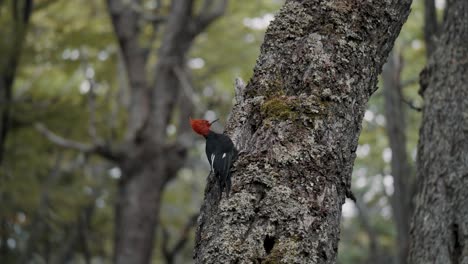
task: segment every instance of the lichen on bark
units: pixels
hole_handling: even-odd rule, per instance
[[[350,191],[351,173],[363,114],[369,97],[376,89],[377,77],[399,31],[408,14],[410,1],[374,1],[336,0],[322,1],[314,0],[298,1],[288,0],[268,28],[252,78],[244,89],[237,89],[237,102],[231,114],[226,130],[241,153],[233,168],[233,184],[231,196],[217,200],[217,188],[209,178],[199,219],[194,256],[196,263],[335,263],[337,250],[341,207]]]

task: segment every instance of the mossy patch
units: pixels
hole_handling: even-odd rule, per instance
[[[294,111],[292,103],[287,100],[286,98],[280,97],[275,97],[271,99],[262,104],[261,109],[262,114],[265,116],[265,119],[276,119],[281,120],[296,119],[298,114]]]
[[[315,120],[325,118],[328,112],[328,108],[330,107],[330,102],[314,96],[313,97],[307,96],[289,96],[282,95],[271,97],[262,103],[260,107],[260,111],[267,125],[271,121],[280,121],[289,120],[296,124],[303,125],[303,121],[313,122]]]

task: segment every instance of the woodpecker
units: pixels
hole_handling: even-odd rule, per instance
[[[229,196],[231,185],[231,171],[230,173],[231,166],[237,157],[237,151],[231,139],[226,135],[217,133],[211,130],[210,129],[211,125],[219,119],[217,119],[211,122],[201,119],[190,119],[191,127],[198,134],[203,136],[206,140],[206,145],[205,149],[208,161],[211,169],[209,174],[213,173],[217,181],[220,190],[219,195],[220,198],[225,187],[226,189],[226,195]]]

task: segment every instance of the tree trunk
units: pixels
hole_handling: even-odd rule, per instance
[[[211,178],[208,183],[197,230],[195,255],[196,263],[335,263],[338,243],[341,208],[346,196],[352,196],[350,189],[351,173],[363,115],[369,97],[376,89],[377,77],[399,31],[409,12],[410,1],[306,1],[288,0],[267,30],[253,77],[245,89],[236,95],[238,100],[226,129],[241,153],[233,168],[233,186],[231,196],[218,202],[218,191]]]
[[[386,130],[392,155],[391,164],[391,174],[393,178],[394,193],[391,197],[391,203],[393,212],[393,216],[397,232],[396,246],[397,248],[397,262],[402,264],[406,263],[409,239],[409,232],[410,186],[411,182],[410,178],[411,174],[410,167],[408,163],[406,148],[405,121],[405,115],[402,98],[402,91],[400,74],[401,72],[401,61],[397,53],[391,52],[387,62],[384,66],[382,75],[385,106]]]
[[[11,21],[8,19],[6,23],[0,27],[2,38],[10,40],[5,42],[0,42],[0,50],[3,52],[0,55],[0,165],[2,164],[4,152],[5,144],[10,124],[12,92],[13,84],[16,74],[16,70],[20,57],[20,55],[30,18],[33,4],[32,0],[16,0],[5,3],[1,3],[0,8],[11,8]]]
[[[139,0],[126,1],[120,0],[108,0],[108,5],[114,27],[121,49],[127,72],[131,94],[126,142],[121,146],[123,155],[118,157],[117,162],[123,173],[119,186],[116,207],[116,214],[114,260],[116,264],[141,264],[150,263],[159,213],[162,193],[167,182],[173,179],[184,163],[191,140],[186,134],[191,134],[188,120],[192,110],[190,79],[185,67],[187,54],[196,36],[225,11],[227,0],[214,1],[204,0],[200,13],[194,14],[194,0],[172,0],[170,10],[165,19],[151,19],[154,26],[160,21],[165,21],[165,27],[157,57],[158,61],[151,77],[147,76],[146,64],[148,60],[149,51],[142,46],[140,41],[141,23],[145,18],[137,8],[142,4]],[[165,130],[175,116],[178,121],[178,131],[176,140],[170,140]]]
[[[358,218],[362,226],[366,232],[369,240],[369,251],[368,255],[367,264],[374,264],[376,263],[383,264],[384,260],[381,255],[381,251],[380,246],[378,239],[378,234],[375,229],[372,225],[370,221],[370,217],[368,213],[368,210],[365,205],[363,201],[362,197],[359,197],[355,203],[358,213]]]
[[[446,13],[440,36],[436,43],[436,49],[429,60],[428,64],[421,74],[421,89],[425,103],[423,110],[423,117],[418,148],[417,171],[418,192],[415,201],[415,212],[412,218],[410,239],[409,263],[468,263],[468,129],[468,30],[468,2],[464,0],[447,1]]]
[[[11,14],[8,14],[8,19],[3,19],[4,24],[0,25],[0,35],[2,39],[0,42],[0,131],[0,169],[4,159],[5,145],[10,127],[11,111],[11,106],[13,94],[13,85],[16,74],[16,71],[30,18],[33,4],[32,0],[14,0],[16,1],[0,2],[0,9],[5,8],[10,8]],[[10,231],[10,226],[5,215],[0,215],[0,259],[6,262],[13,259],[7,244]],[[0,191],[0,200],[5,195]],[[1,12],[4,16],[6,13]],[[0,172],[0,177],[3,175]]]
[[[147,163],[138,167],[134,167],[126,165],[122,166],[125,177],[132,177],[127,182],[124,178],[119,184],[116,212],[115,245],[115,263],[150,263],[152,249],[154,244],[154,237],[156,225],[159,218],[160,201],[164,185],[164,181],[162,175],[164,175],[164,160],[160,158],[155,160],[152,155],[148,155],[134,165],[137,166],[143,161]]]

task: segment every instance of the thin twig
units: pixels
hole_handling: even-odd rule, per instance
[[[224,14],[225,10],[227,9],[228,1],[229,0],[220,0],[218,4],[215,8],[212,8],[213,4],[214,6],[213,0],[207,0],[203,2],[203,7],[199,14],[195,19],[194,28],[192,29],[192,33],[195,37],[197,35],[205,29],[209,25],[215,20]]]
[[[417,78],[413,78],[406,80],[402,81],[401,86],[403,88],[405,88],[414,84],[417,84],[419,80],[419,77],[415,77]]]
[[[180,67],[178,66],[174,66],[173,69],[175,74],[178,79],[178,80],[182,87],[182,89],[185,95],[186,96],[190,99],[193,94],[193,90],[194,90],[188,77],[186,72]]]
[[[169,235],[167,230],[161,225],[162,227],[162,250],[167,264],[173,263],[174,261],[175,256],[182,250],[188,240],[190,232],[190,230],[194,227],[197,222],[198,217],[198,213],[191,216],[182,230],[181,234],[179,238],[173,247],[170,250],[168,245],[169,243]]]
[[[88,98],[89,122],[88,128],[88,132],[90,136],[93,140],[95,142],[99,142],[99,139],[97,134],[96,123],[96,105],[95,101],[96,97],[95,90],[95,81],[91,78],[87,78],[90,88],[89,87]]]
[[[91,145],[72,140],[68,139],[66,139],[56,134],[48,129],[44,124],[40,123],[36,123],[35,126],[36,130],[38,131],[51,142],[57,145],[65,148],[77,150],[86,153],[93,151],[93,146]]]
[[[415,105],[413,101],[409,101],[404,98],[402,98],[402,101],[407,105],[408,105],[409,108],[418,112],[421,112],[422,111],[422,107],[419,107]]]
[[[177,139],[176,143],[177,147],[174,149],[185,149],[190,147],[193,143],[193,135],[191,132],[191,128],[188,121],[194,110],[193,98],[194,90],[189,74],[180,67],[176,65],[173,70],[180,84],[180,89],[182,90],[179,94],[178,102],[180,111],[179,110],[178,124]],[[181,157],[183,156],[177,155],[175,157]]]

